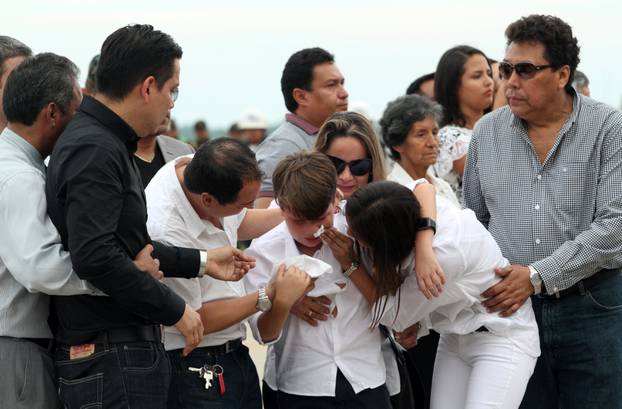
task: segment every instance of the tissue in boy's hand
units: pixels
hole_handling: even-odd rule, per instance
[[[341,273],[334,272],[332,266],[325,262],[315,258],[305,255],[298,255],[287,259],[277,265],[273,266],[272,277],[275,277],[276,273],[280,264],[285,264],[286,267],[295,266],[306,272],[312,278],[317,278],[314,289],[306,295],[316,297],[333,294],[343,291],[347,280]]]

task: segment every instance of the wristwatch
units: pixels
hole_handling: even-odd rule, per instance
[[[267,288],[263,287],[258,290],[258,296],[256,304],[256,308],[258,311],[265,312],[270,311],[272,307],[272,303],[266,292],[266,289]]]
[[[355,260],[351,262],[351,264],[343,273],[343,275],[347,278],[349,278],[353,272],[357,270],[359,267],[359,262]]]
[[[430,218],[424,217],[420,218],[418,222],[417,229],[419,231],[427,229],[431,229],[435,235],[436,231],[436,225],[435,221]]]
[[[535,269],[535,268],[530,265],[528,267],[530,274],[530,281],[533,286],[534,290],[534,295],[537,295],[541,293],[542,289],[542,283],[543,283],[542,279],[540,275]]]

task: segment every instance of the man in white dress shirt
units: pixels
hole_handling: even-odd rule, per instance
[[[173,245],[211,249],[226,246],[235,246],[238,239],[245,240],[255,238],[275,226],[282,220],[279,209],[255,210],[246,208],[253,204],[260,187],[261,174],[253,153],[245,144],[232,139],[222,138],[203,144],[195,154],[182,157],[168,163],[155,175],[146,190],[148,217],[147,227],[151,238]],[[257,372],[246,347],[241,343],[245,336],[244,320],[256,313],[259,308],[268,308],[277,286],[271,286],[246,294],[242,282],[224,282],[205,276],[192,279],[164,278],[165,283],[201,314],[206,335],[196,349],[186,356],[183,355],[184,337],[173,327],[165,327],[164,343],[173,367],[172,385],[169,393],[168,408],[183,408],[192,407],[261,408],[261,397]],[[212,380],[208,382],[202,373],[188,369],[204,367],[218,371],[218,364],[225,375],[212,374]]]
[[[0,136],[0,253],[0,366],[3,372],[0,378],[0,395],[6,408],[60,408],[55,384],[53,363],[49,353],[52,332],[48,325],[50,295],[97,294],[95,290],[77,277],[73,271],[69,254],[63,250],[60,237],[46,212],[45,186],[46,168],[43,161],[50,153],[58,137],[75,112],[81,100],[77,67],[68,59],[47,52],[30,58],[15,69],[4,88],[4,110],[9,123]],[[150,257],[148,249],[138,255],[157,272],[157,266]],[[142,268],[147,264],[136,263]]]

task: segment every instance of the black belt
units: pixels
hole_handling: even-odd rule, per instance
[[[77,342],[70,342],[71,345],[80,344],[113,343],[140,342],[140,341],[155,342],[162,342],[161,330],[159,325],[144,325],[142,326],[133,326],[107,329],[87,334],[83,333],[83,332],[79,334],[79,338],[85,341]],[[60,337],[61,343],[63,343],[65,337]],[[67,332],[65,329],[60,331]]]
[[[237,339],[228,341],[224,344],[213,346],[207,346],[196,348],[199,350],[210,355],[217,356],[225,355],[236,350],[242,346],[242,338]]]
[[[576,283],[572,286],[566,289],[553,294],[546,294],[542,293],[538,295],[538,297],[548,299],[558,299],[564,297],[582,294],[584,291],[589,290],[599,284],[616,277],[622,275],[622,270],[618,269],[603,269],[591,276]]]
[[[480,327],[473,332],[489,332],[489,331],[486,326],[482,326]]]

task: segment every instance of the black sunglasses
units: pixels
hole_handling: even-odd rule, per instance
[[[372,169],[372,162],[371,158],[361,159],[347,162],[339,158],[333,156],[327,155],[335,167],[338,175],[342,173],[348,165],[350,172],[353,176],[362,176],[368,174]]]
[[[516,64],[512,64],[505,62],[500,62],[498,67],[501,79],[508,80],[511,76],[514,70],[521,79],[526,80],[533,78],[536,74],[538,72],[543,69],[553,67],[550,64],[546,65],[535,65],[531,63],[527,62],[520,62]]]

